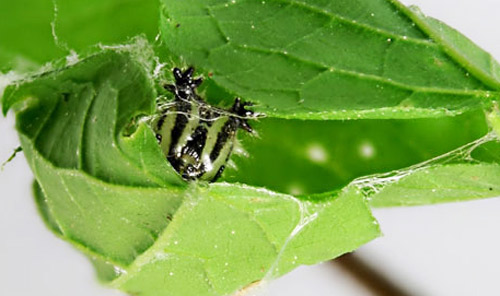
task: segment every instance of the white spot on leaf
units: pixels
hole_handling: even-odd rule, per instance
[[[365,141],[365,142],[361,144],[359,148],[359,152],[362,158],[369,159],[373,158],[376,152],[374,147],[372,143],[371,142]]]
[[[311,144],[307,149],[307,155],[310,160],[316,163],[324,163],[326,162],[328,158],[328,154],[327,152],[322,145],[318,144]]]

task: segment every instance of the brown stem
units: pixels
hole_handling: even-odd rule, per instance
[[[394,281],[366,262],[361,258],[353,253],[348,253],[332,261],[335,264],[341,267],[346,272],[375,295],[386,296],[415,296],[415,294],[411,293],[406,289]]]

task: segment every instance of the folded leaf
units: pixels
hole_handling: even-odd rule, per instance
[[[360,191],[352,186],[317,200],[296,197],[246,185],[223,183],[217,184],[187,183],[180,178],[164,157],[150,127],[142,119],[130,135],[130,126],[138,115],[148,116],[154,112],[155,92],[147,68],[134,54],[147,52],[147,48],[130,48],[134,50],[111,49],[83,60],[73,66],[46,74],[8,87],[3,100],[3,110],[15,109],[17,117],[17,126],[25,154],[38,182],[35,191],[39,208],[48,226],[58,235],[69,241],[88,255],[96,267],[102,280],[131,293],[146,295],[167,295],[178,294],[219,295],[234,292],[256,281],[281,275],[302,264],[314,264],[353,250],[379,235],[379,229]]]
[[[379,235],[379,229],[367,206],[417,205],[491,197],[500,194],[500,147],[498,136],[499,65],[491,57],[453,29],[393,0],[288,1],[163,0],[161,23],[163,47],[155,53],[147,40],[137,37],[134,44],[96,47],[93,55],[66,63],[54,63],[52,70],[14,82],[5,90],[2,100],[3,113],[14,110],[23,150],[36,178],[35,197],[42,217],[54,233],[72,243],[90,258],[102,281],[135,295],[227,295],[263,280],[275,278],[302,264],[314,264],[353,250]],[[183,67],[185,62],[206,75],[200,94],[214,105],[229,106],[237,95],[266,116],[249,122],[259,135],[243,135],[235,150],[247,150],[247,157],[233,157],[220,183],[185,182],[166,160],[148,123],[156,111],[156,98],[168,96],[161,87],[168,79],[162,68]],[[47,32],[40,33],[39,49],[26,48],[11,35],[1,37],[14,42],[0,47],[0,64],[14,55],[27,63],[42,62],[62,54],[58,49],[76,48],[79,55],[88,44],[123,40],[138,31],[150,35],[149,3],[130,18],[120,18],[135,8],[135,1],[124,5],[105,0],[97,9],[57,1],[57,10],[43,1],[43,18],[56,11],[53,21],[56,45],[47,43]],[[15,64],[4,64],[0,70],[9,69]],[[170,61],[165,64],[159,63],[161,57]],[[37,23],[23,26],[37,29]],[[93,23],[88,28],[79,23]]]

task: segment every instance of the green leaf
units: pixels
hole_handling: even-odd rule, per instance
[[[439,165],[428,167],[412,172],[405,171],[393,176],[397,181],[384,183],[375,185],[384,186],[380,192],[374,187],[375,192],[372,196],[371,205],[377,207],[423,205],[443,202],[462,201],[481,198],[496,197],[500,195],[500,188],[498,184],[500,172],[500,165],[496,164],[451,164],[449,165]],[[415,196],[421,197],[416,200]],[[369,180],[373,185],[373,180]]]
[[[0,17],[2,21],[0,25],[0,71],[6,71],[14,68],[19,71],[20,64],[30,63],[41,64],[69,54],[71,49],[80,52],[88,47],[101,43],[106,44],[123,42],[132,37],[143,33],[152,41],[158,31],[158,4],[156,0],[98,0],[84,1],[62,0],[20,0],[18,1],[5,1],[0,12]]]
[[[396,1],[383,0],[331,1],[312,0],[304,1],[273,0],[267,1],[234,1],[206,0],[177,1],[163,0],[164,10],[161,22],[162,36],[168,48],[173,54],[182,56],[188,62],[212,74],[216,85],[234,94],[257,104],[257,109],[269,117],[311,119],[396,118],[436,117],[459,114],[482,106],[489,106],[492,99],[498,99],[496,76],[497,63],[488,63],[492,58],[452,29],[439,29],[434,21],[406,8]]]
[[[410,9],[396,1],[388,0],[365,1],[292,1],[282,0],[260,1],[165,1],[161,23],[162,35],[168,50],[210,74],[213,79],[207,89],[207,96],[214,102],[226,102],[237,96],[257,104],[256,109],[268,116],[256,125],[260,139],[245,138],[242,145],[248,152],[249,158],[235,158],[236,168],[225,173],[225,180],[243,182],[284,192],[307,195],[341,188],[352,182],[371,180],[395,188],[415,177],[423,188],[447,188],[451,186],[438,168],[444,164],[430,160],[462,148],[486,135],[498,120],[494,102],[498,97],[498,64],[492,57],[456,31],[414,9]],[[384,185],[377,189],[377,196],[369,190],[367,196],[376,206],[414,205],[494,196],[495,192],[479,194],[484,185],[478,181],[462,194],[452,197],[440,193],[430,198],[426,191],[415,190],[410,198],[393,189],[382,195]],[[491,165],[498,164],[497,148],[483,148],[496,145],[497,137],[487,137],[486,142],[453,161],[460,167],[469,167],[477,174]],[[409,169],[425,162],[429,180],[436,181],[431,185]],[[384,178],[384,172],[406,175],[401,179]],[[489,174],[491,180],[500,180],[500,174]],[[485,159],[472,157],[473,154],[486,155]],[[344,122],[323,119],[345,119],[350,121]]]
[[[314,264],[351,251],[379,235],[379,229],[367,206],[417,205],[491,197],[500,194],[500,153],[498,108],[499,64],[462,35],[443,24],[391,0],[286,1],[214,0],[164,1],[160,25],[164,43],[159,56],[171,62],[161,64],[146,39],[136,38],[136,43],[91,49],[99,53],[63,65],[55,62],[51,71],[15,82],[5,90],[2,100],[3,113],[15,110],[22,147],[36,178],[35,195],[39,210],[48,227],[88,255],[102,281],[135,295],[228,295],[262,280],[279,276],[302,264]],[[155,113],[155,98],[165,95],[160,87],[169,77],[161,68],[194,66],[207,77],[199,92],[211,103],[227,107],[236,96],[256,104],[255,109],[267,117],[250,122],[259,136],[241,135],[241,150],[247,150],[247,156],[232,157],[237,166],[227,169],[221,183],[184,182],[163,156],[147,120]],[[41,31],[36,52],[8,33],[0,51],[1,70],[20,66],[10,60],[14,56],[31,66],[62,55],[71,47],[80,56],[88,45],[100,42],[121,42],[134,34],[145,33],[151,39],[156,29],[156,17],[143,17],[156,9],[135,1],[119,4],[109,0],[97,6],[57,1],[57,17],[50,17],[53,7],[45,3],[42,23],[53,21],[56,37]],[[44,28],[37,22],[19,26],[35,30]],[[13,4],[9,7],[21,13],[22,9]]]
[[[496,131],[492,131],[482,137],[445,154],[417,165],[411,166],[402,170],[397,170],[387,173],[360,178],[353,182],[368,195],[372,206],[377,207],[406,206],[421,205],[449,202],[462,201],[475,199],[497,197],[500,193],[498,185],[500,178],[500,142]]]
[[[408,8],[396,1],[392,2],[414,21],[419,27],[437,43],[442,47],[444,51],[471,73],[472,73],[484,83],[493,89],[498,89],[500,86],[500,65],[491,55],[480,48],[467,38],[454,29],[439,21],[431,17],[425,15],[420,11],[418,7],[412,6]]]
[[[150,50],[139,44],[119,49],[110,49],[85,59],[72,66],[19,82],[6,90],[3,100],[3,111],[15,110],[23,150],[36,178],[35,195],[39,210],[49,228],[87,254],[95,266],[101,280],[133,294],[150,295],[192,294],[201,295],[218,295],[231,293],[260,280],[279,276],[302,264],[314,264],[353,250],[379,235],[379,229],[360,190],[353,186],[319,197],[296,197],[242,184],[232,183],[207,184],[197,183],[186,184],[166,161],[147,122],[137,117],[153,114],[156,95],[150,72]]]
[[[143,123],[132,137],[117,137],[130,122],[132,118],[142,114],[151,114],[155,108],[154,104],[155,92],[150,77],[146,75],[144,66],[137,63],[127,63],[127,54],[120,55],[112,51],[107,52],[87,59],[81,62],[78,67],[72,67],[40,77],[31,83],[24,83],[21,88],[13,86],[6,90],[2,106],[4,114],[12,107],[18,105],[25,110],[18,115],[17,127],[20,132],[30,138],[38,152],[58,167],[83,170],[91,175],[106,181],[121,184],[152,186],[162,186],[181,183],[180,177],[168,167],[152,133]],[[26,103],[36,107],[26,108]],[[54,80],[54,74],[59,78]],[[124,79],[124,74],[130,78]]]
[[[114,282],[114,286],[121,287],[132,294],[139,293],[146,295],[226,295],[264,278],[273,278],[289,271],[301,264],[312,264],[335,257],[360,245],[375,237],[378,232],[378,228],[371,218],[361,195],[357,194],[352,190],[347,190],[336,197],[330,196],[330,200],[318,203],[302,202],[291,197],[253,188],[224,184],[193,192],[192,202],[186,201],[178,211],[172,223],[159,239],[155,246],[139,257],[128,273]]]
[[[266,118],[252,124],[259,133],[258,138],[245,135],[240,140],[249,157],[234,156],[232,160],[237,164],[232,168],[228,168],[223,175],[224,180],[231,182],[242,182],[256,186],[261,186],[281,192],[306,195],[341,189],[355,179],[364,176],[403,169],[440,156],[482,137],[489,131],[483,111],[474,111],[459,116],[427,119],[393,120],[355,120],[347,121],[287,120]],[[413,199],[419,199],[416,194]]]

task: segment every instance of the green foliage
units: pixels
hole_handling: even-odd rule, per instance
[[[67,55],[71,49],[77,52],[88,51],[90,46],[94,46],[100,43],[106,44],[124,42],[129,38],[142,34],[153,40],[158,31],[158,4],[156,0],[104,0],[77,1],[69,0],[20,0],[18,1],[4,1],[0,10],[0,18],[2,22],[0,26],[0,71],[6,71],[13,68],[34,69],[36,66]]]
[[[155,94],[151,80],[144,68],[130,53],[109,50],[84,60],[73,66],[7,89],[3,105],[5,111],[13,107],[17,112],[17,125],[24,151],[39,185],[36,189],[37,201],[47,224],[57,233],[87,253],[98,266],[101,278],[114,281],[110,284],[132,293],[140,291],[152,295],[179,293],[203,295],[209,292],[214,295],[227,294],[266,276],[278,276],[301,264],[314,264],[354,249],[378,235],[378,229],[360,192],[353,189],[330,195],[328,199],[314,202],[245,185],[223,183],[210,186],[184,183],[164,159],[153,133],[145,123],[141,123],[130,136],[122,133],[132,118],[153,113]],[[176,275],[170,279],[175,285],[163,282],[166,273]],[[121,274],[110,273],[109,268],[121,270]],[[141,52],[147,52],[146,48],[135,48]],[[332,235],[322,236],[326,231]]]
[[[499,94],[490,91],[495,87],[496,67],[490,67],[488,55],[451,29],[440,30],[433,21],[413,12],[394,2],[385,0],[367,1],[287,1],[283,0],[261,1],[222,1],[212,0],[174,1],[164,0],[165,12],[161,23],[162,35],[169,50],[211,73],[216,84],[234,94],[258,103],[258,109],[271,117],[309,119],[404,118],[435,117],[458,114],[485,104]],[[434,37],[440,32],[444,32],[440,38]]]
[[[24,153],[36,178],[35,195],[38,208],[48,227],[88,255],[102,281],[135,295],[227,295],[264,279],[275,278],[302,264],[314,264],[353,250],[380,234],[368,206],[395,206],[428,204],[492,197],[500,194],[500,145],[497,140],[500,76],[497,62],[454,29],[391,0],[285,1],[163,0],[160,19],[161,43],[152,44],[160,13],[154,1],[103,1],[88,3],[57,0],[57,11],[49,1],[9,3],[0,16],[12,22],[0,26],[0,69],[21,72],[74,51],[67,60],[61,60],[11,84],[2,95],[2,112],[14,111]],[[236,96],[256,104],[255,109],[267,117],[250,122],[259,136],[240,135],[241,146],[249,155],[231,157],[236,166],[226,170],[220,183],[184,182],[165,159],[146,120],[155,114],[155,102],[171,66],[194,65],[206,78],[201,91],[213,105],[229,106]],[[36,17],[26,17],[21,6],[32,5],[40,10]],[[37,37],[28,43],[23,30],[31,30]],[[117,45],[88,48],[98,43],[121,43]],[[137,33],[146,36],[125,42]],[[51,22],[57,37],[54,41]]]

